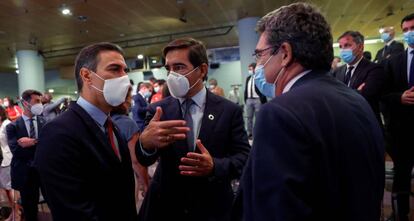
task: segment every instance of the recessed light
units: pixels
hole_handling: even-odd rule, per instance
[[[78,94],[78,92],[76,91],[73,92],[76,94]]]
[[[48,92],[50,93],[54,93],[54,89],[49,89]]]
[[[141,60],[145,57],[141,54],[140,54],[136,57]]]
[[[19,74],[19,70],[17,68],[15,72],[17,73],[15,74]]]
[[[152,60],[153,65],[154,64],[157,63],[157,60]]]

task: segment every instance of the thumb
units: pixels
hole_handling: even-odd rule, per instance
[[[203,144],[202,144],[200,139],[197,139],[196,144],[196,145],[201,152],[202,154],[207,153],[209,154],[208,150],[205,148]]]
[[[162,108],[158,106],[157,108],[156,106],[156,112],[151,121],[158,121],[160,120],[163,113]]]
[[[414,86],[412,86],[409,90],[410,92],[414,92]]]

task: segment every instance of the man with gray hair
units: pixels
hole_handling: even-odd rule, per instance
[[[386,76],[383,67],[380,65],[372,62],[363,56],[364,46],[364,37],[359,31],[345,31],[338,39],[340,51],[340,55],[346,64],[333,71],[333,75],[339,80],[362,95],[367,100],[375,114],[378,121],[381,124],[379,101],[385,90],[386,82]]]
[[[333,58],[332,37],[328,23],[319,11],[307,3],[296,3],[280,8],[266,15],[258,22],[257,29],[261,35],[255,51],[257,62],[255,82],[259,89],[274,87],[275,98],[261,107],[255,126],[253,146],[241,180],[233,214],[234,220],[273,220],[296,221],[311,220],[326,221],[337,220],[370,221],[379,220],[384,186],[384,150],[381,130],[369,105],[360,95],[329,75],[330,65]]]
[[[381,29],[380,28],[381,38],[385,44],[386,45],[378,51],[374,60],[374,62],[379,63],[381,63],[392,56],[400,53],[404,52],[404,46],[403,44],[399,42],[394,40],[395,34],[395,32],[394,27],[390,26],[391,27],[385,27]]]

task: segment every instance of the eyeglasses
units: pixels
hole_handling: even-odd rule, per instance
[[[251,55],[254,56],[256,60],[258,60],[262,57],[264,52],[268,50],[277,47],[275,46],[270,46],[270,47],[263,49],[259,50],[255,50],[255,51],[256,52]]]

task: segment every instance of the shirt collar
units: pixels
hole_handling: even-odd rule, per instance
[[[82,97],[80,96],[77,101],[77,104],[83,108],[97,123],[103,127],[107,119],[108,115],[107,115],[101,110],[97,107],[86,100]]]
[[[361,57],[356,63],[352,65],[346,64],[347,65],[347,69],[351,66],[353,66],[355,71],[356,68],[363,58],[363,56],[361,56]]]
[[[414,48],[411,48],[410,45],[407,49],[408,53],[409,56],[411,53],[412,50],[413,52]]]
[[[283,90],[282,94],[288,92],[296,81],[300,79],[302,77],[312,71],[310,70],[306,70],[302,72],[290,80],[286,85]]]
[[[31,118],[23,114],[22,113],[22,117],[24,121],[27,121],[31,119]],[[31,117],[34,119],[32,120],[36,120],[36,116]]]
[[[386,46],[390,46],[395,40],[394,39],[390,40],[390,41],[386,43]]]
[[[192,97],[191,98],[194,102],[195,104],[201,108],[202,108],[206,101],[206,97],[207,91],[205,87],[203,87],[199,92]],[[187,98],[178,98],[178,99],[180,102],[181,105]]]

